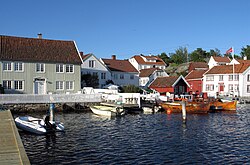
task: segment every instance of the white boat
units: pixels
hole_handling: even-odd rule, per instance
[[[64,131],[64,125],[62,123],[53,121],[48,121],[47,125],[43,119],[36,118],[29,116],[20,116],[15,119],[16,126],[20,129],[33,133],[41,135],[44,134],[51,132],[60,131]]]
[[[125,115],[125,109],[124,111],[123,107],[117,106],[111,106],[101,105],[99,106],[91,106],[90,108],[93,113],[97,115],[104,116],[113,117],[117,116],[121,116]]]

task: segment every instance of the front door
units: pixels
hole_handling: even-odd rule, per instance
[[[224,90],[224,84],[219,84],[219,92],[223,92]]]
[[[34,84],[34,94],[46,94],[46,89],[45,91],[46,86],[45,79],[35,79]]]

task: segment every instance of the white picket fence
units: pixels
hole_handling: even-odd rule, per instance
[[[102,101],[101,97],[102,98],[101,94],[46,94],[42,95],[34,94],[0,94],[0,104],[15,104],[42,103],[84,103],[89,102],[87,103],[94,102],[100,102]]]

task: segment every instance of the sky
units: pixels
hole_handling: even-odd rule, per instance
[[[111,58],[111,55],[116,55],[118,59],[127,59],[135,55],[142,54],[147,55],[151,54],[156,55],[164,52],[168,54],[173,53],[180,47],[186,47],[189,53],[199,48],[207,51],[217,48],[224,54],[230,47],[234,48],[236,54],[240,54],[242,48],[250,44],[250,0],[3,0],[0,6],[0,35],[36,38],[38,33],[42,33],[44,39],[63,40],[74,40],[79,50],[85,54],[92,53],[99,58]]]

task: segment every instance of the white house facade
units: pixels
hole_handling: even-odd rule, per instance
[[[85,55],[81,54],[81,55],[83,59],[83,64],[81,66],[81,73],[82,75],[85,74],[97,75],[99,80],[99,88],[102,88],[106,85],[107,81],[112,79],[111,77],[111,73],[109,69],[97,58],[93,54],[89,54]]]
[[[136,55],[132,57],[129,60],[129,61],[138,71],[142,69],[155,68],[163,69],[163,71],[166,67],[166,64],[165,63],[162,59],[157,56],[153,56],[149,55],[151,56],[140,55]]]
[[[246,97],[250,97],[250,65],[248,64],[238,64],[234,65],[229,65],[215,66],[207,71],[204,75],[203,80],[203,92],[207,92],[209,97],[210,96],[215,96],[222,95],[227,96]]]
[[[215,66],[224,65],[228,65],[230,63],[231,59],[228,57],[223,57],[211,56],[208,63],[209,69],[210,69]]]

